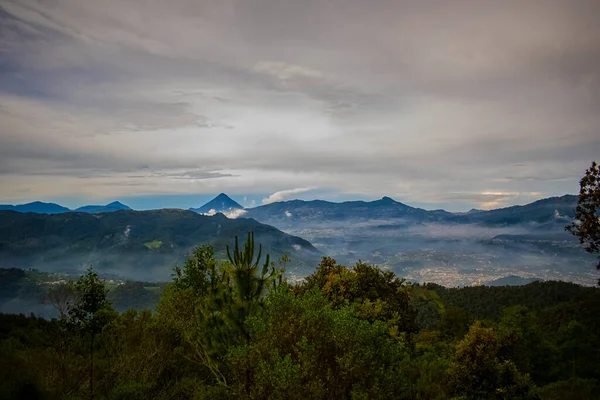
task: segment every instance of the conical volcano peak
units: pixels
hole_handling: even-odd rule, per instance
[[[130,210],[130,207],[124,204],[119,201],[114,201],[106,205],[106,207],[119,209],[126,210]]]
[[[230,212],[239,209],[245,208],[224,193],[221,193],[213,199],[202,206],[198,208],[189,209],[202,214],[209,213]]]

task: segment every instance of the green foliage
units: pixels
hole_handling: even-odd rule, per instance
[[[148,249],[153,250],[158,250],[163,244],[163,242],[159,240],[155,240],[148,242],[144,243],[144,244]]]
[[[270,262],[270,255],[266,254],[266,259],[259,273],[259,265],[262,253],[262,246],[259,245],[258,254],[254,262],[254,233],[248,233],[248,237],[242,252],[239,248],[238,237],[235,237],[235,243],[233,254],[230,254],[229,246],[227,246],[227,253],[231,266],[229,272],[232,285],[234,298],[230,303],[232,315],[232,321],[238,330],[242,332],[247,339],[249,335],[244,325],[247,318],[261,311],[262,304],[262,300],[268,286],[268,282],[273,276],[275,271]]]
[[[100,332],[110,317],[111,306],[107,298],[107,290],[104,282],[100,280],[96,272],[90,266],[86,274],[77,281],[74,286],[75,297],[74,304],[68,309],[68,318],[70,323],[84,332],[94,335]]]
[[[507,345],[492,328],[486,328],[476,321],[462,341],[457,344],[455,356],[448,371],[450,393],[458,398],[471,399],[537,399],[537,391],[527,375],[522,375],[517,369],[513,361],[502,357],[502,348]]]
[[[183,269],[177,266],[174,268],[173,279],[173,284],[180,289],[191,289],[197,295],[204,295],[209,288],[211,278],[217,274],[217,262],[215,259],[213,247],[209,245],[203,245],[195,248],[191,256],[189,256],[185,262]]]
[[[337,264],[335,260],[329,257],[324,257],[314,274],[306,278],[306,282],[294,289],[298,293],[304,293],[318,287],[328,298],[336,308],[353,303],[358,317],[371,321],[379,320],[388,322],[389,328],[393,335],[407,334],[409,335],[417,331],[417,315],[411,304],[409,288],[404,285],[405,281],[396,277],[391,271],[382,269],[359,261],[352,269]]]
[[[572,378],[568,380],[555,382],[541,388],[540,388],[539,392],[541,400],[559,400],[566,399],[589,400],[594,400],[598,398],[598,393],[600,393],[600,382],[596,380],[590,379]]]
[[[580,181],[580,189],[574,222],[565,228],[579,239],[581,244],[584,244],[586,251],[590,253],[600,253],[600,215],[597,213],[600,208],[600,169],[595,160],[586,171],[584,176]],[[600,261],[596,266],[600,271]]]
[[[242,246],[236,239],[226,262],[217,261],[212,246],[198,246],[181,267],[174,270],[173,281],[164,288],[140,282],[126,282],[107,291],[106,285],[91,268],[78,282],[46,286],[44,275],[37,272],[35,282],[19,271],[0,271],[0,286],[13,287],[12,296],[46,289],[45,302],[53,304],[64,318],[48,320],[32,316],[0,315],[0,398],[195,399],[494,399],[530,399],[597,398],[600,378],[600,341],[597,335],[600,289],[558,282],[534,283],[520,287],[445,288],[435,284],[410,285],[389,271],[359,262],[350,269],[327,257],[301,285],[291,286],[263,253],[251,234]],[[126,310],[128,304],[140,309],[153,304],[161,296],[155,312]],[[111,299],[122,313],[112,310]]]
[[[444,337],[454,339],[460,339],[466,334],[473,321],[471,316],[462,309],[454,306],[446,308],[441,315],[438,327]]]
[[[144,282],[128,281],[117,286],[108,292],[107,298],[116,310],[123,312],[132,309],[139,311],[146,310],[154,310],[156,307],[160,299],[165,286],[161,284],[153,286],[146,286]]]
[[[290,290],[284,289],[269,294],[266,308],[267,314],[265,319],[253,325],[251,344],[237,348],[230,356],[234,365],[231,393],[235,398],[341,398],[403,398],[407,384],[400,369],[408,358],[408,351],[404,342],[390,337],[386,324],[380,321],[372,323],[356,317],[353,306],[334,308],[322,292],[315,288],[300,296],[294,296]]]

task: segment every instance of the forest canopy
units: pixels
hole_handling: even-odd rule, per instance
[[[296,286],[286,282],[283,266],[290,260],[286,257],[272,263],[250,233],[242,245],[237,238],[226,262],[218,262],[210,245],[199,246],[181,267],[174,269],[172,282],[156,292],[157,307],[146,297],[136,305],[155,309],[116,311],[110,293],[120,290],[122,298],[144,296],[144,284],[127,283],[127,289],[109,287],[92,269],[77,281],[54,287],[43,297],[60,311],[58,318],[45,319],[34,316],[0,314],[0,398],[196,399],[331,399],[527,399],[594,398],[600,387],[600,362],[597,315],[600,308],[600,290],[562,282],[535,282],[524,286],[447,288],[434,284],[410,284],[386,269],[360,262],[350,267],[338,264],[333,258],[324,257],[312,275]],[[2,284],[18,293],[23,270],[2,270]]]

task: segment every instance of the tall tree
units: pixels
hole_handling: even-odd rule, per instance
[[[183,335],[191,350],[190,359],[208,369],[220,386],[227,387],[227,355],[230,349],[235,346],[248,344],[250,340],[250,333],[246,323],[249,317],[262,315],[265,295],[269,289],[273,289],[283,282],[283,277],[270,262],[270,255],[266,255],[264,263],[261,262],[262,254],[262,246],[255,247],[254,234],[249,232],[242,250],[236,235],[233,249],[227,248],[228,262],[224,262],[220,265],[215,261],[212,248],[208,246],[199,247],[185,264],[184,269],[175,269],[174,294],[178,297],[192,295],[193,310],[191,314],[189,324],[180,324],[184,329]],[[163,302],[160,308],[161,312],[166,310],[167,302]]]
[[[600,217],[597,212],[600,207],[600,169],[595,160],[586,171],[584,176],[580,181],[580,189],[578,203],[573,223],[564,228],[579,238],[581,244],[585,244],[585,250],[590,253],[600,253]],[[600,261],[595,267],[600,270]],[[600,279],[598,283],[600,286]]]
[[[234,298],[232,304],[234,309],[232,315],[232,321],[237,328],[241,331],[246,338],[249,339],[249,334],[245,326],[245,322],[248,317],[256,313],[263,305],[262,301],[267,290],[268,286],[267,284],[275,272],[275,268],[270,265],[270,255],[266,254],[266,259],[262,267],[260,264],[262,252],[262,245],[259,244],[258,253],[255,260],[255,254],[254,233],[248,233],[247,241],[244,246],[244,251],[240,250],[237,235],[235,238],[235,244],[232,254],[228,245],[227,247],[227,254],[232,267],[230,272],[231,274]]]
[[[94,342],[95,338],[102,330],[103,326],[107,324],[112,313],[112,309],[110,303],[107,299],[107,291],[104,281],[100,280],[96,272],[90,266],[85,274],[75,284],[76,300],[74,304],[69,310],[69,318],[71,323],[80,331],[83,336],[89,335],[90,339],[90,373],[89,377],[90,393],[90,398],[93,398],[94,390],[93,385],[94,363]]]

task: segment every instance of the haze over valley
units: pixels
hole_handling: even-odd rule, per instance
[[[206,204],[188,211],[179,209],[162,209],[151,211],[134,211],[122,203],[114,202],[106,206],[84,206],[73,210],[54,204],[38,203],[4,207],[10,211],[0,211],[0,254],[3,267],[35,268],[42,271],[80,273],[91,265],[108,276],[147,281],[164,281],[169,279],[174,266],[181,263],[197,244],[206,243],[214,244],[220,258],[225,259],[225,247],[236,236],[245,237],[246,232],[255,231],[258,239],[276,262],[285,253],[292,260],[286,267],[289,279],[298,280],[311,274],[322,256],[330,256],[342,263],[351,265],[359,260],[386,268],[414,282],[433,282],[451,287],[487,284],[498,279],[514,276],[532,280],[562,280],[587,285],[595,285],[594,257],[586,253],[575,238],[563,229],[573,218],[578,197],[570,195],[545,199],[526,205],[486,211],[474,210],[464,213],[452,213],[441,210],[430,211],[409,206],[387,197],[373,201],[352,201],[337,203],[319,200],[309,201],[297,200],[281,201],[246,209],[222,192]]]

